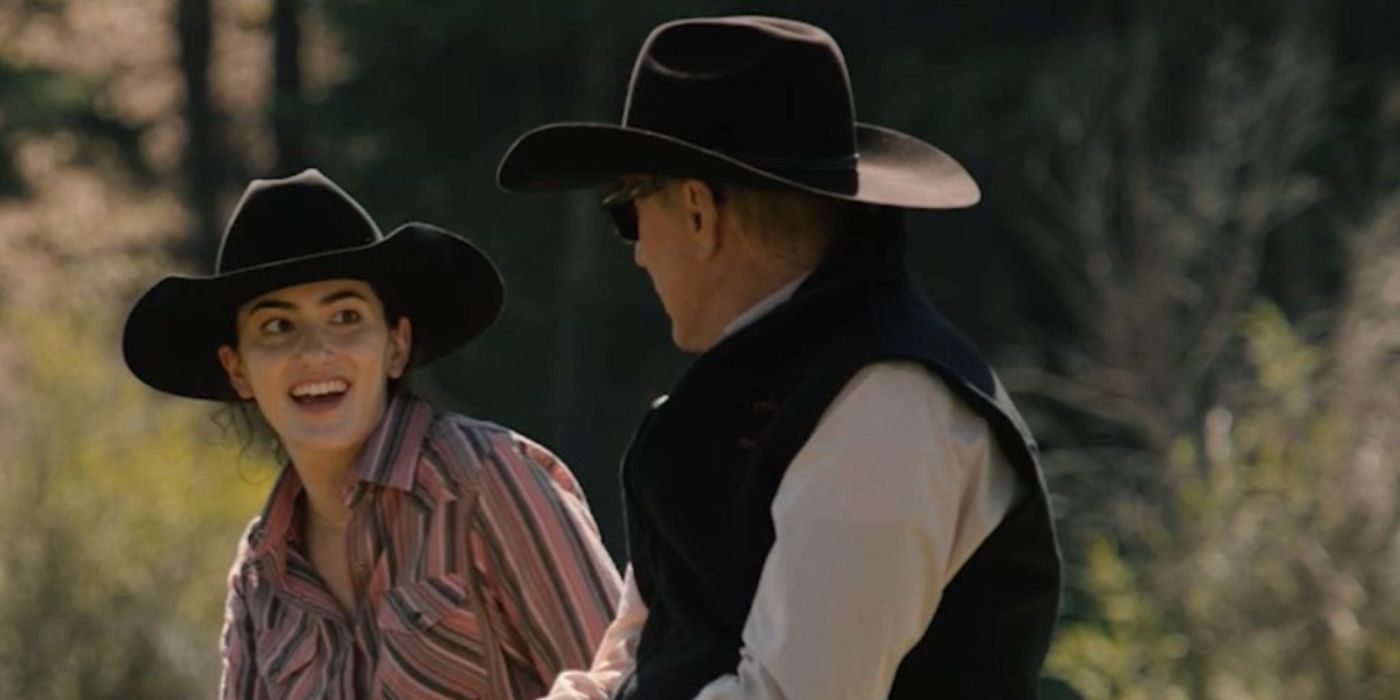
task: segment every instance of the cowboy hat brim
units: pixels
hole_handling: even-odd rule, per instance
[[[497,172],[498,184],[507,191],[539,191],[586,188],[604,184],[622,174],[655,174],[781,186],[840,200],[912,209],[951,209],[972,206],[980,200],[980,190],[971,176],[956,160],[933,145],[893,129],[856,123],[858,157],[854,171],[817,169],[753,163],[658,132],[611,124],[577,122],[551,124],[533,129],[517,139],[504,156]]]
[[[435,360],[480,334],[497,318],[504,302],[504,289],[498,270],[482,252],[466,240],[427,224],[412,223],[403,225],[379,241],[362,246],[288,259],[214,276],[169,276],[159,281],[139,299],[128,316],[123,333],[123,353],[129,368],[145,383],[159,390],[192,398],[226,401],[240,400],[217,357],[217,347],[234,342],[236,309],[262,293],[298,284],[336,278],[358,279],[374,284],[413,325],[412,367]]]

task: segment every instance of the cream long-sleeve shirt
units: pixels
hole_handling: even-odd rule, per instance
[[[695,700],[870,700],[886,698],[901,659],[924,634],[937,608],[943,588],[1025,492],[998,447],[985,420],[954,396],[944,382],[916,363],[890,360],[865,367],[843,387],[785,473],[771,507],[775,535],[742,636],[741,662],[733,673],[719,677],[704,688]],[[618,613],[604,636],[590,670],[565,672],[556,679],[548,700],[599,700],[608,698],[631,669],[647,610],[628,567]],[[796,282],[734,321],[730,331],[777,305],[797,286]]]

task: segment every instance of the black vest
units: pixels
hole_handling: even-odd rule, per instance
[[[631,700],[675,700],[693,697],[707,683],[738,668],[742,631],[774,533],[769,509],[785,470],[837,393],[860,368],[880,360],[914,360],[944,380],[967,405],[984,417],[1028,492],[946,587],[932,624],[899,666],[890,698],[1032,698],[1056,616],[1060,584],[1059,555],[1035,444],[990,368],[958,333],[935,313],[901,266],[902,240],[891,234],[836,249],[784,305],[723,341],[697,359],[668,396],[657,401],[637,432],[622,466],[630,555],[639,589],[649,611],[639,644],[636,669],[616,695]],[[929,466],[871,463],[871,479],[882,469]]]

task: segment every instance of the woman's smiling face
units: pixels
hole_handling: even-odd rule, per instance
[[[238,307],[236,318],[237,347],[223,345],[217,352],[234,388],[242,398],[253,400],[292,458],[313,461],[354,459],[386,410],[388,381],[403,376],[412,342],[409,319],[402,317],[389,324],[381,300],[369,283],[350,279],[334,279],[291,286],[265,293]]]

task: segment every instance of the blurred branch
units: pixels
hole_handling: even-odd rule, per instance
[[[1129,372],[1107,370],[1075,379],[1029,366],[1013,366],[1000,371],[1005,384],[1016,393],[1034,395],[1049,399],[1080,412],[1095,416],[1105,422],[1130,428],[1150,447],[1149,452],[1161,452],[1166,450],[1175,434],[1175,426],[1161,410],[1159,402],[1145,401],[1138,390],[1136,377]]]
[[[1129,62],[1099,48],[1086,48],[1105,78],[1083,84],[1062,83],[1056,94],[1066,111],[1060,142],[1027,157],[1027,175],[1044,217],[1027,221],[1021,238],[1075,325],[1058,331],[1044,370],[1011,372],[1007,384],[1014,390],[1035,392],[1115,425],[1129,425],[1153,450],[1164,451],[1172,438],[1198,422],[1207,403],[1202,398],[1235,336],[1235,324],[1257,295],[1265,238],[1319,202],[1323,192],[1314,178],[1299,172],[1298,163],[1319,143],[1327,65],[1316,60],[1303,67],[1288,35],[1263,45],[1227,39],[1209,61],[1192,122],[1171,125],[1182,133],[1180,146],[1161,152],[1161,139],[1144,131],[1154,123],[1147,85],[1156,84],[1158,58],[1139,50]]]

